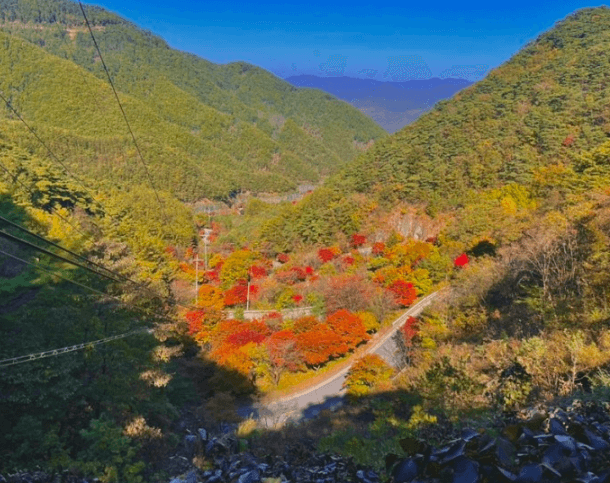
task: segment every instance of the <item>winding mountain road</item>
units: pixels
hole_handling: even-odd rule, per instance
[[[343,386],[351,365],[349,365],[337,373],[331,375],[323,381],[298,393],[264,404],[259,402],[253,406],[243,407],[239,412],[243,417],[252,416],[258,420],[260,425],[270,427],[284,423],[290,420],[295,421],[312,418],[324,409],[332,409],[341,405],[345,391]],[[365,354],[377,354],[393,366],[397,365],[397,348],[394,336],[398,330],[410,316],[416,317],[440,296],[441,291],[437,291],[425,297],[406,311],[392,323],[391,330],[378,339],[374,338],[366,349]]]

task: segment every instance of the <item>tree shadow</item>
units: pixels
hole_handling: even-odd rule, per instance
[[[105,466],[115,466],[121,479],[133,464],[144,460],[142,473],[147,482],[152,474],[164,468],[166,456],[173,451],[176,436],[183,434],[185,408],[202,408],[199,419],[195,409],[192,427],[208,426],[216,415],[214,406],[206,407],[205,403],[217,399],[219,394],[236,394],[248,401],[254,393],[251,383],[240,374],[198,357],[192,347],[186,346],[182,357],[167,360],[156,356],[185,342],[177,333],[162,343],[145,330],[153,327],[158,319],[170,320],[157,301],[147,300],[141,292],[126,305],[109,296],[102,296],[99,292],[120,296],[134,287],[113,283],[82,268],[70,266],[16,242],[0,238],[0,266],[0,360],[85,344],[77,349],[0,367],[0,449],[0,474],[40,466],[50,471],[70,470],[102,474]],[[35,226],[37,222],[7,196],[0,196],[0,215],[22,226]],[[40,246],[45,244],[0,220],[0,229]],[[223,405],[222,397],[215,403],[219,421],[231,404]],[[94,345],[86,343],[122,334],[126,337]],[[44,270],[39,270],[25,262],[29,262]]]

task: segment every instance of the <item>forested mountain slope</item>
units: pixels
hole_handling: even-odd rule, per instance
[[[581,171],[590,166],[578,160],[580,153],[604,143],[610,132],[610,8],[602,7],[581,10],[563,20],[481,81],[457,94],[451,100],[440,102],[432,111],[398,133],[381,141],[341,173],[338,179],[347,191],[371,192],[378,191],[383,198],[425,202],[446,207],[458,204],[468,190],[494,187],[513,182],[524,184],[532,182],[541,168],[550,165],[564,165]]]
[[[243,63],[216,65],[193,55],[171,49],[163,40],[100,8],[87,6],[88,17],[127,114],[157,183],[167,187],[183,201],[210,197],[223,198],[236,191],[281,191],[293,189],[300,182],[315,182],[358,154],[361,144],[384,135],[384,130],[354,108],[319,91],[299,90],[259,68]],[[35,0],[14,2],[0,1],[0,28],[3,32],[0,53],[1,88],[14,106],[72,166],[77,166],[80,173],[115,183],[144,181],[144,177],[134,167],[137,162],[131,141],[78,5],[70,1]],[[112,170],[106,169],[111,158]]]

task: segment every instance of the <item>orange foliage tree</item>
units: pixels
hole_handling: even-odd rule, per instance
[[[224,300],[224,295],[221,289],[212,285],[204,284],[199,288],[198,293],[198,305],[202,307],[215,309],[217,310],[221,310],[225,307]]]
[[[313,330],[297,335],[297,347],[301,352],[306,364],[313,367],[318,367],[325,363],[331,359],[341,356],[347,353],[349,348],[342,338],[329,327],[325,324],[318,324]]]
[[[292,329],[295,334],[302,334],[310,331],[314,329],[321,322],[314,316],[306,316],[299,318],[294,321]]]
[[[326,320],[326,324],[330,327],[332,331],[336,333],[348,347],[349,349],[353,349],[360,343],[369,339],[370,337],[362,320],[356,315],[344,309],[342,309],[329,316]]]

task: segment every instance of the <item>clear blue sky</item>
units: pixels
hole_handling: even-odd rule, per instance
[[[117,13],[163,37],[172,47],[193,53],[217,63],[243,60],[265,68],[282,77],[298,74],[343,75],[374,78],[380,80],[401,80],[443,75],[478,77],[484,70],[500,65],[529,41],[575,10],[600,4],[585,0],[443,1],[410,1],[312,0],[297,2],[286,1],[226,0],[197,1],[175,0],[99,0],[94,3]],[[465,75],[449,75],[458,71]]]

